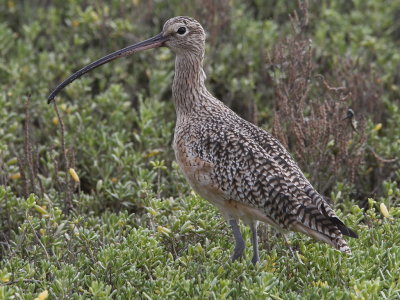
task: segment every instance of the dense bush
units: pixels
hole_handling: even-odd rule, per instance
[[[0,298],[31,299],[46,291],[54,298],[122,298],[278,298],[288,299],[317,297],[337,299],[400,298],[398,271],[400,267],[399,234],[400,174],[399,170],[400,142],[399,78],[400,1],[324,1],[306,2],[264,0],[184,1],[18,1],[8,0],[0,4]],[[191,15],[202,23],[208,34],[205,66],[210,90],[245,118],[275,133],[294,155],[314,185],[332,200],[345,222],[359,233],[360,239],[350,241],[354,254],[348,258],[326,246],[299,235],[292,235],[289,242],[297,254],[292,257],[281,237],[262,231],[261,263],[254,267],[246,260],[230,264],[228,258],[233,247],[229,230],[214,208],[191,192],[175,162],[171,147],[175,115],[170,88],[173,75],[173,54],[167,49],[151,50],[104,66],[70,85],[57,99],[57,106],[47,105],[46,96],[55,85],[78,68],[105,54],[158,33],[167,19],[176,15]],[[355,117],[343,120],[351,107]],[[79,182],[74,181],[70,169],[77,171]],[[389,216],[384,217],[383,202],[389,209]]]

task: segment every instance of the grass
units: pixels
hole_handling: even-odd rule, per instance
[[[374,205],[366,212],[370,225],[359,224],[367,216],[354,204],[346,217],[340,214],[360,235],[359,240],[349,240],[354,254],[348,257],[325,245],[296,234],[290,238],[290,243],[297,251],[298,258],[291,256],[281,237],[269,236],[270,252],[262,247],[260,264],[253,266],[250,261],[251,253],[243,260],[231,264],[228,257],[233,249],[230,234],[214,208],[196,195],[189,195],[183,198],[151,199],[151,206],[146,207],[147,213],[105,212],[100,215],[73,215],[68,218],[61,214],[59,209],[48,206],[45,213],[38,211],[31,200],[24,201],[25,218],[12,242],[8,253],[1,265],[2,295],[6,298],[11,295],[28,299],[44,289],[59,298],[142,298],[250,298],[295,299],[301,296],[305,298],[316,297],[341,299],[380,298],[396,299],[400,293],[398,271],[400,265],[400,235],[398,231],[400,210],[391,208],[391,219],[383,219]],[[247,247],[251,249],[249,242],[250,233],[246,228]],[[267,242],[264,237],[262,245]]]
[[[57,118],[54,107],[46,104],[46,96],[54,86],[76,69],[105,54],[156,34],[169,17],[182,14],[195,16],[209,32],[205,66],[210,90],[245,117],[271,131],[276,108],[277,79],[292,78],[278,65],[270,66],[268,58],[274,47],[294,32],[288,14],[295,10],[302,16],[296,2],[268,1],[252,1],[245,4],[239,1],[118,1],[100,2],[55,1],[51,3],[15,1],[9,0],[0,5],[0,299],[32,299],[47,291],[50,299],[180,299],[184,298],[239,299],[398,299],[400,295],[400,186],[400,174],[397,160],[384,161],[400,156],[399,78],[396,69],[400,59],[397,49],[400,39],[398,22],[393,22],[400,11],[400,1],[322,1],[319,5],[309,3],[307,26],[301,29],[306,38],[312,39],[314,70],[334,86],[346,85],[352,93],[343,107],[354,107],[358,121],[365,120],[366,145],[375,152],[364,149],[362,163],[352,183],[342,173],[337,173],[327,191],[341,219],[359,234],[359,239],[348,239],[354,255],[347,256],[299,234],[289,235],[289,242],[295,251],[293,256],[282,238],[263,226],[260,235],[261,262],[254,267],[251,263],[250,231],[242,226],[248,248],[245,259],[232,263],[228,259],[233,249],[231,233],[215,208],[191,191],[174,161],[171,145],[175,117],[170,88],[173,75],[173,56],[167,48],[148,51],[107,65],[75,82],[62,93],[56,102],[62,119]],[[311,77],[310,102],[306,102],[304,116],[309,119],[312,105],[335,97],[318,87],[318,80]],[[374,107],[360,90],[379,91]],[[350,72],[340,64],[348,58],[355,62]],[[73,168],[79,177],[78,183],[70,175],[67,168]],[[336,155],[335,147],[328,143],[329,155]],[[385,217],[381,207],[383,202],[390,215]],[[61,120],[64,125],[64,140],[60,130]],[[69,198],[74,210],[67,211]],[[290,133],[281,132],[290,141]]]

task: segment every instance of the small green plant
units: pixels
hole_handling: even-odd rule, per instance
[[[400,266],[400,208],[400,174],[396,158],[400,156],[399,64],[399,1],[310,1],[306,10],[306,2],[261,0],[249,1],[177,1],[23,1],[9,0],[0,3],[0,299],[223,299],[361,299],[400,298],[399,270]],[[192,191],[180,172],[171,148],[175,116],[170,87],[173,75],[173,55],[166,49],[136,55],[122,61],[102,66],[101,71],[82,78],[66,89],[57,100],[57,109],[46,104],[47,93],[61,80],[93,59],[159,32],[164,21],[174,15],[190,15],[200,20],[208,33],[205,69],[210,90],[245,118],[269,129],[276,128],[276,118],[286,116],[279,108],[287,108],[282,100],[292,101],[305,94],[310,97],[303,107],[289,107],[291,113],[303,114],[303,120],[296,125],[295,119],[280,119],[283,136],[292,152],[302,163],[309,177],[331,196],[340,217],[360,235],[359,240],[349,240],[354,255],[346,257],[326,245],[296,234],[289,236],[288,241],[294,252],[293,257],[283,238],[268,229],[262,230],[261,263],[254,266],[246,259],[232,263],[228,259],[233,247],[228,227],[216,210]],[[289,16],[294,10],[304,15],[299,39],[285,45],[283,37],[294,36]],[[315,120],[322,116],[332,131],[337,124],[345,133],[345,138],[324,133]],[[353,108],[356,120],[366,120],[356,133],[344,119],[349,105]],[[280,45],[285,47],[282,63],[271,65],[271,52]],[[302,129],[312,141],[307,147],[293,140]],[[358,178],[351,183],[348,175],[353,167]],[[339,172],[324,172],[333,162]],[[250,231],[244,228],[245,241],[249,241]],[[313,62],[311,71],[306,64],[309,57]]]

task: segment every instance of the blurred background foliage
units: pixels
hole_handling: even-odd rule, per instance
[[[176,165],[171,147],[175,117],[171,94],[171,84],[174,72],[174,55],[166,48],[148,51],[103,66],[67,87],[57,99],[61,120],[45,99],[52,88],[77,69],[106,54],[157,34],[167,19],[177,15],[189,15],[200,21],[208,34],[205,65],[208,86],[213,94],[245,118],[274,133],[290,150],[313,184],[334,202],[352,224],[363,224],[372,230],[358,250],[360,255],[386,258],[389,270],[399,269],[399,251],[377,254],[377,249],[362,250],[370,243],[381,241],[379,250],[399,241],[399,235],[392,231],[391,239],[383,240],[378,233],[390,230],[395,224],[383,223],[378,213],[380,201],[390,207],[391,216],[398,216],[400,199],[398,160],[400,153],[400,21],[400,1],[323,0],[306,2],[269,0],[240,1],[236,0],[146,1],[136,0],[112,1],[43,0],[21,1],[5,0],[0,3],[0,255],[0,296],[27,299],[45,289],[60,297],[143,297],[191,296],[218,297],[265,296],[265,290],[275,290],[277,297],[297,297],[306,283],[312,287],[305,292],[307,296],[324,295],[361,296],[384,292],[387,296],[398,295],[400,289],[390,288],[396,279],[386,274],[378,282],[373,280],[373,261],[359,261],[359,267],[370,270],[354,281],[350,262],[343,262],[344,283],[321,266],[324,262],[312,262],[313,252],[303,250],[329,251],[322,246],[299,236],[292,242],[312,268],[320,268],[311,279],[305,266],[285,266],[285,249],[262,253],[266,262],[237,279],[232,279],[229,265],[219,268],[220,257],[228,258],[230,238],[225,226],[214,209],[192,194]],[[75,182],[68,172],[71,167],[78,173],[79,183]],[[340,257],[332,251],[327,255],[338,264]],[[354,118],[344,120],[350,107],[354,112]],[[62,123],[65,131],[65,150],[60,129]],[[357,131],[353,130],[349,121],[358,122]],[[237,270],[247,270],[244,262]],[[277,245],[285,246],[275,237]]]

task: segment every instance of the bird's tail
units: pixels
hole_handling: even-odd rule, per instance
[[[295,230],[301,232],[310,236],[317,240],[325,242],[329,244],[338,250],[345,253],[350,254],[351,254],[351,251],[346,242],[342,237],[342,234],[339,233],[339,234],[333,237],[334,236],[329,236],[327,235],[312,229],[300,223],[297,223],[294,227]]]
[[[343,235],[346,235],[353,238],[358,238],[358,237],[357,233],[356,233],[345,225],[341,220],[336,217],[330,217],[329,219],[335,224]]]
[[[318,240],[323,241],[331,245],[338,250],[345,253],[351,254],[351,251],[343,237],[345,235],[355,238],[359,237],[355,232],[350,229],[335,216],[327,216],[321,213],[316,206],[312,205],[304,206],[302,205],[297,208],[296,215],[296,221],[293,226],[294,230],[304,233]]]
[[[310,236],[317,240],[322,241],[328,244],[329,244],[338,250],[347,254],[351,254],[351,250],[347,244],[348,243],[344,240],[341,232],[337,231],[336,234],[328,235],[320,232],[316,230],[310,228],[300,223],[298,223],[294,225],[294,230],[301,232]]]

